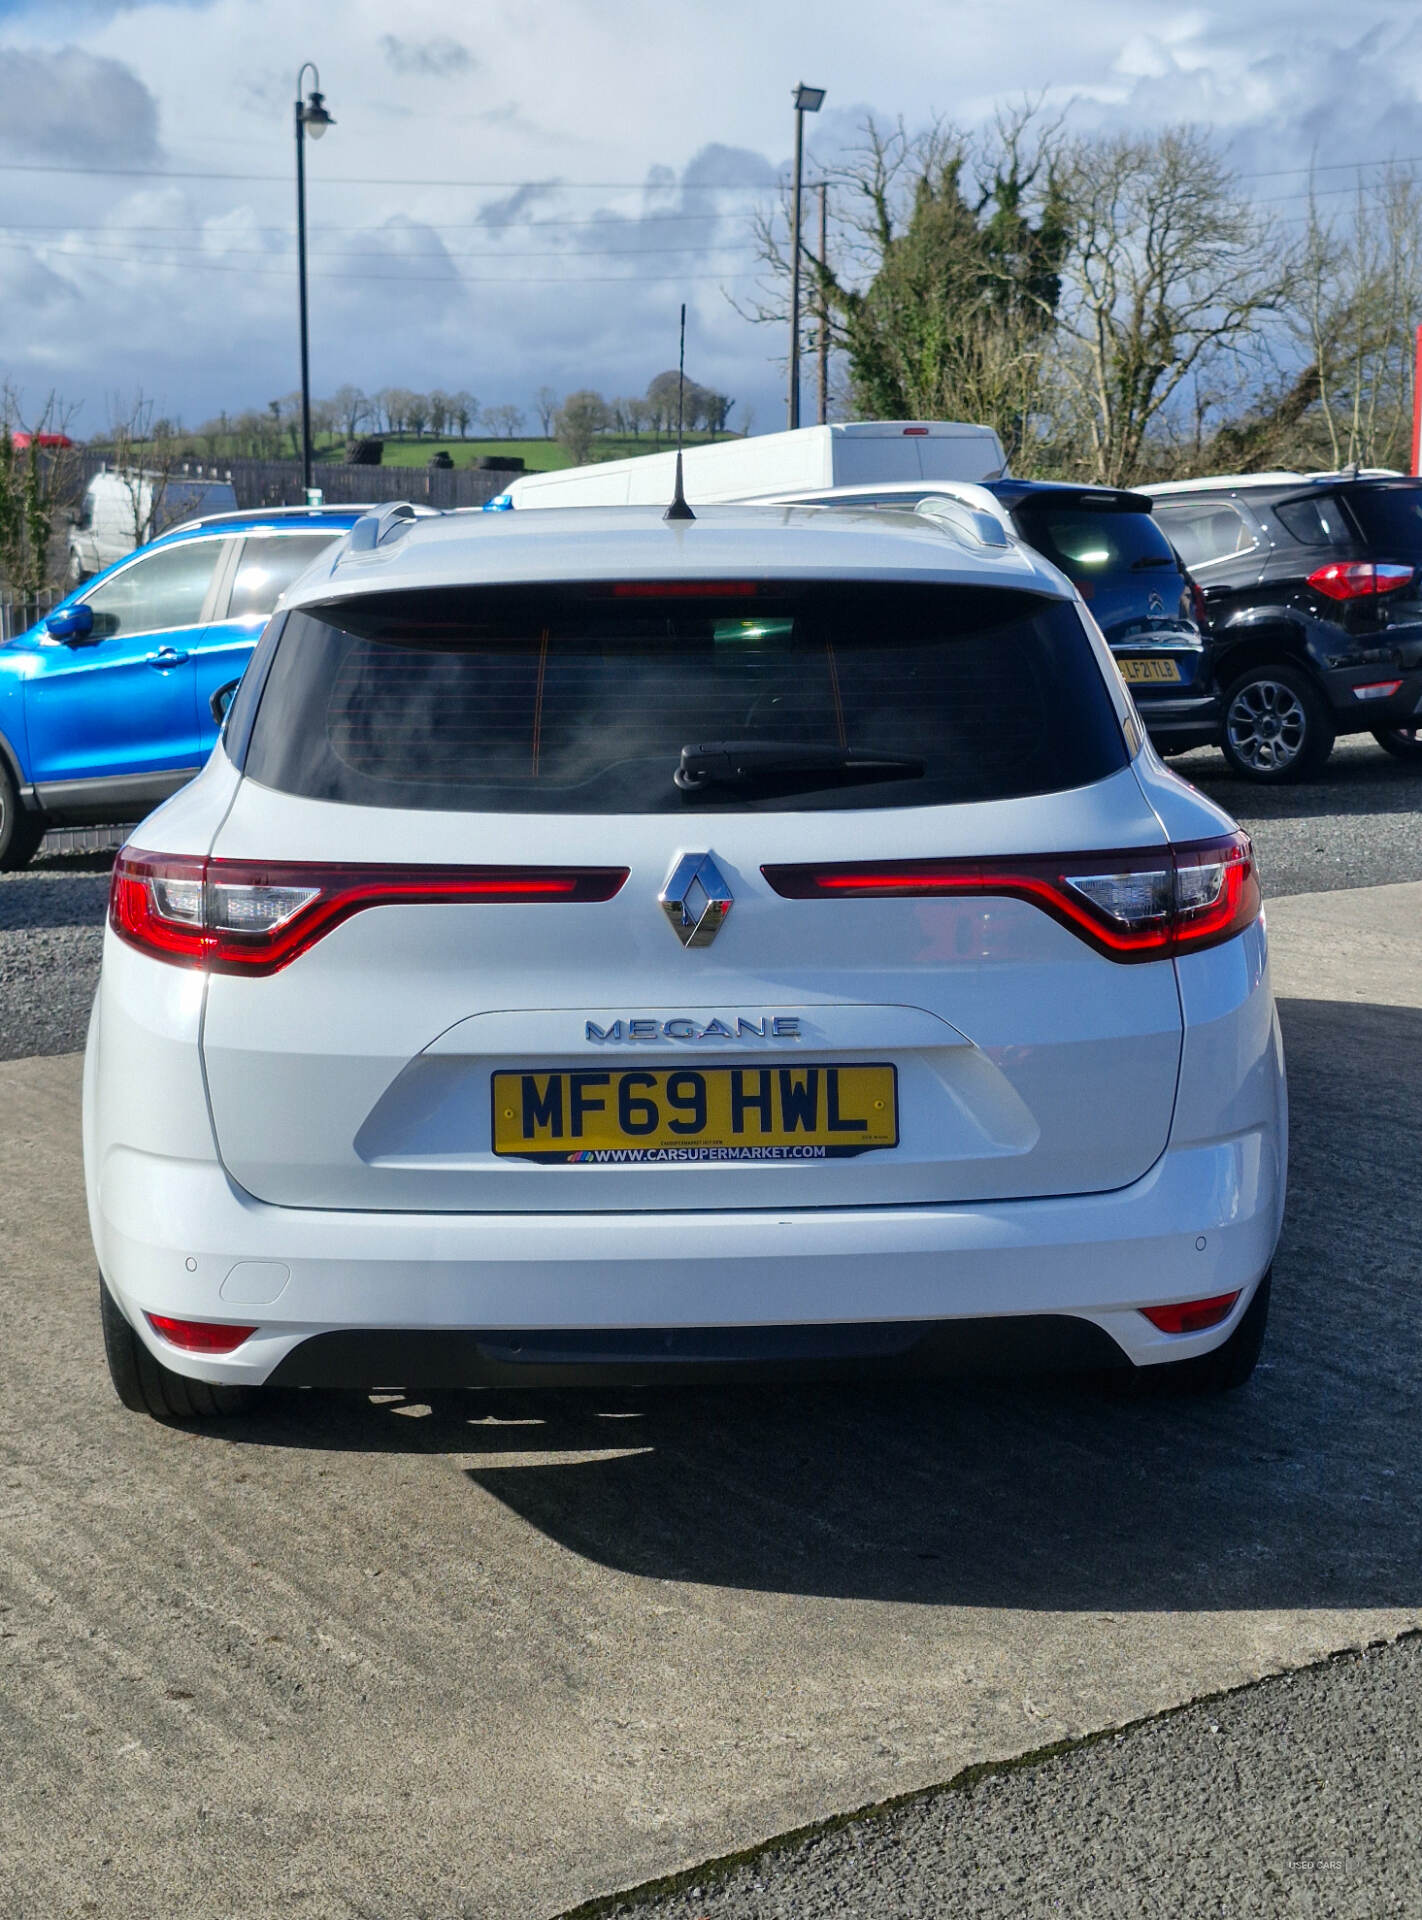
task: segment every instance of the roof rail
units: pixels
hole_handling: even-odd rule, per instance
[[[405,531],[408,524],[418,517],[428,516],[434,511],[407,501],[391,502],[380,509],[367,513],[355,523],[347,537],[346,552],[367,551],[378,547],[397,534]]]
[[[210,514],[200,514],[183,520],[163,529],[164,534],[236,523],[246,524],[256,520],[285,522],[306,519],[315,519],[322,515],[352,513],[359,515],[375,511],[375,503],[327,503],[321,507],[292,506],[227,509]]]
[[[934,482],[935,491],[917,502],[913,512],[956,536],[977,545],[1003,548],[1013,545],[1013,530],[1003,507],[985,488],[974,483]]]
[[[1169,497],[1190,492],[1261,486],[1278,486],[1299,483],[1313,477],[1294,470],[1272,471],[1202,477],[1180,481],[1156,483],[1141,483],[1134,489],[1153,498],[1164,496]]]

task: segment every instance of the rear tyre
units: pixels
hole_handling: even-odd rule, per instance
[[[100,1313],[108,1370],[117,1396],[125,1407],[166,1423],[235,1416],[250,1412],[260,1397],[260,1389],[240,1386],[216,1385],[183,1377],[155,1360],[127,1322],[101,1276],[100,1283]]]
[[[1412,727],[1398,727],[1375,730],[1373,736],[1378,745],[1391,755],[1403,761],[1422,765],[1422,726]]]
[[[25,810],[20,804],[17,787],[8,767],[0,760],[0,871],[12,871],[23,867],[32,859],[44,836],[43,816]]]
[[[1113,1387],[1126,1397],[1145,1397],[1210,1394],[1235,1390],[1248,1382],[1260,1357],[1268,1319],[1272,1271],[1266,1271],[1236,1329],[1222,1345],[1208,1353],[1184,1360],[1136,1368],[1127,1373],[1110,1376]]]
[[[1233,770],[1245,779],[1277,785],[1312,778],[1320,772],[1331,752],[1336,734],[1333,714],[1325,696],[1304,672],[1288,664],[1264,664],[1248,669],[1225,693],[1221,747]]]

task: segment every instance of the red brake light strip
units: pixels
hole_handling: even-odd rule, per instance
[[[777,894],[795,900],[999,896],[1020,899],[1045,912],[1109,959],[1127,964],[1203,949],[1234,936],[1258,918],[1262,899],[1248,836],[1239,832],[1219,839],[1127,853],[1117,851],[1056,856],[1014,856],[998,861],[950,859],[762,867],[762,875]],[[1112,914],[1082,889],[1087,883],[1156,875],[1169,879],[1168,903],[1131,919]],[[1222,869],[1218,885],[1208,899],[1195,902],[1188,877],[1214,865]]]
[[[145,854],[124,849],[114,863],[108,921],[119,938],[154,957],[215,972],[262,976],[279,970],[346,919],[367,908],[401,904],[600,902],[612,899],[628,878],[627,868],[548,868],[399,866],[265,862]],[[264,911],[270,924],[257,924]]]

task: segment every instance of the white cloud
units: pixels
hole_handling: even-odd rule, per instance
[[[1186,118],[1215,128],[1285,218],[1297,215],[1303,176],[1274,170],[1422,152],[1422,8],[1371,0],[1347,14],[1324,0],[1240,0],[1230,7],[1151,0],[1020,0],[1011,8],[924,7],[918,0],[819,0],[810,30],[803,8],[741,0],[565,0],[477,11],[442,0],[403,0],[395,33],[385,0],[142,0],[125,5],[37,0],[0,14],[0,154],[29,162],[165,169],[168,180],[97,174],[5,174],[12,227],[0,227],[0,330],[21,383],[58,382],[98,421],[106,393],[139,383],[186,419],[266,400],[296,384],[291,101],[301,60],[315,55],[336,128],[309,152],[313,375],[318,391],[343,384],[471,387],[486,401],[526,401],[540,384],[629,392],[673,357],[677,305],[690,305],[689,361],[696,378],[753,403],[761,429],[779,421],[781,339],[738,318],[725,296],[753,284],[749,215],[787,165],[796,79],[827,86],[826,111],[806,124],[812,166],[851,145],[864,114],[980,121],[1001,102],[1043,92],[1078,124],[1153,127]]]

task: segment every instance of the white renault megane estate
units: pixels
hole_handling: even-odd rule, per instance
[[[238,1410],[265,1384],[375,1389],[1047,1366],[1119,1369],[1127,1381],[1228,1388],[1248,1377],[1260,1348],[1285,1187],[1285,1084],[1251,844],[1231,820],[1156,760],[1102,638],[1068,583],[985,509],[938,504],[927,514],[719,507],[682,522],[638,508],[498,516],[371,515],[299,582],[264,634],[204,773],[145,822],[118,857],[85,1071],[84,1149],[108,1360],[123,1402],[169,1420]]]

